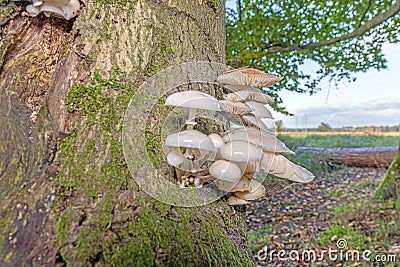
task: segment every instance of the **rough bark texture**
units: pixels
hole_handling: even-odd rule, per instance
[[[184,265],[243,266],[252,264],[246,248],[243,214],[237,213],[223,201],[199,208],[183,208],[173,207],[153,200],[137,187],[128,171],[122,154],[121,135],[123,115],[129,100],[144,80],[161,69],[182,62],[197,60],[223,62],[225,53],[224,1],[204,1],[201,5],[196,1],[147,1],[121,0],[115,1],[87,0],[77,18],[69,22],[59,18],[40,16],[33,18],[21,16],[22,7],[2,7],[0,21],[2,38],[0,42],[0,224],[0,266],[52,266],[56,265],[85,266],[91,265],[102,266]],[[160,169],[166,168],[161,156],[160,142],[150,133],[148,143],[149,156],[158,160]],[[155,122],[162,116],[162,112],[152,115]]]
[[[324,161],[333,163],[334,164],[341,164],[349,166],[362,167],[388,167],[393,160],[396,154],[397,147],[375,147],[373,148],[298,148],[296,152],[305,152],[318,154]]]

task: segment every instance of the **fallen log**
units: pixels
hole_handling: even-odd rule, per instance
[[[396,156],[397,147],[374,147],[352,148],[312,148],[300,147],[296,149],[296,153],[312,153],[317,155],[321,157],[321,160],[334,164],[339,164],[348,166],[359,167],[388,167]]]

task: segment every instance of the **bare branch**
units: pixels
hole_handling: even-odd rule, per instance
[[[381,14],[374,16],[370,21],[351,32],[334,38],[304,45],[299,45],[277,48],[265,50],[267,54],[271,54],[281,52],[286,52],[302,50],[313,49],[334,44],[335,43],[354,38],[358,36],[361,36],[369,30],[376,27],[382,23],[395,15],[400,12],[400,0],[396,0],[396,1],[388,10]]]

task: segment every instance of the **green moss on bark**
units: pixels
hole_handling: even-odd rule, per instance
[[[391,198],[395,199],[395,203],[396,209],[400,210],[400,146],[399,150],[395,158],[389,167],[387,171],[385,176],[379,185],[375,192],[375,196],[378,198],[382,198],[386,199]]]

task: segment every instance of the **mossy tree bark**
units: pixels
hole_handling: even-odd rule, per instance
[[[399,146],[397,154],[388,169],[385,176],[378,187],[375,193],[376,197],[381,197],[385,199],[391,198],[395,199],[395,204],[397,209],[400,209],[400,146]]]
[[[120,0],[116,1],[86,0],[77,18],[71,21],[42,15],[32,18],[20,15],[23,7],[2,7],[0,22],[2,37],[0,44],[0,219],[0,261],[2,266],[51,266],[68,264],[72,266],[116,266],[181,265],[244,266],[252,264],[245,243],[244,221],[242,215],[221,201],[207,206],[195,208],[177,208],[155,201],[139,189],[132,179],[123,158],[121,136],[123,116],[130,99],[143,81],[159,70],[182,62],[198,60],[224,62],[225,33],[224,28],[224,0],[202,1],[144,1]],[[156,156],[161,152],[159,142],[150,141],[148,150]]]

